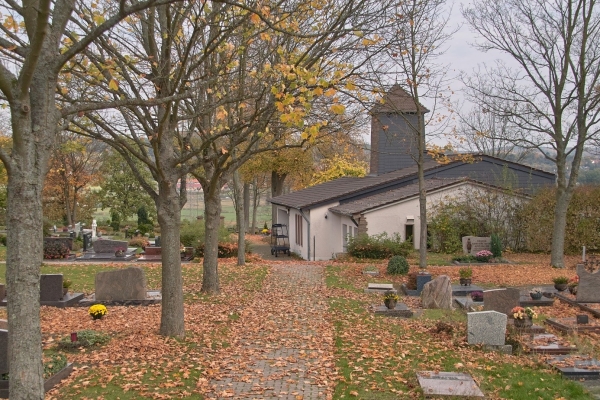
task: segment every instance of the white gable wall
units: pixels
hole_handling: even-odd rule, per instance
[[[367,234],[371,236],[385,232],[390,236],[396,233],[400,234],[402,240],[406,240],[405,234],[406,230],[405,227],[408,223],[413,225],[414,248],[419,249],[420,224],[419,207],[419,200],[417,196],[394,204],[375,209],[364,213],[367,220]],[[427,194],[427,207],[429,211],[433,205],[444,198],[450,198],[460,196],[462,191],[466,189],[471,190],[489,190],[468,182],[463,182],[457,185],[437,190]],[[408,221],[406,216],[413,216],[414,220]]]

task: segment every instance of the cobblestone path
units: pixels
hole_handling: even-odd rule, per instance
[[[330,377],[334,367],[333,354],[333,335],[332,328],[325,318],[327,303],[324,291],[323,266],[291,261],[292,262],[273,266],[265,282],[263,290],[244,309],[232,333],[233,342],[228,362],[220,362],[223,370],[218,380],[211,381],[213,391],[207,398],[281,399],[331,399],[332,382]]]

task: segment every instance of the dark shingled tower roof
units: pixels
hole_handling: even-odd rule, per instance
[[[426,107],[419,103],[419,110],[418,110],[414,100],[410,93],[409,93],[398,84],[396,82],[376,105],[371,109],[371,113],[417,113],[417,110],[421,113],[426,113],[430,111]]]

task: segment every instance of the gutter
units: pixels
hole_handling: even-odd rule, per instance
[[[310,261],[310,254],[311,250],[310,241],[310,221],[304,213],[302,209],[298,209],[300,213],[304,219],[307,223],[307,228],[308,226],[307,233],[307,242],[308,248],[307,246],[308,252],[308,261]]]

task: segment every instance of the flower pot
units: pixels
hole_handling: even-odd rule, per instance
[[[573,285],[575,286],[569,286],[569,292],[574,295],[578,294],[577,293],[578,287],[578,285]]]
[[[541,293],[530,293],[530,297],[534,300],[540,300],[542,298],[543,294]]]
[[[125,257],[125,252],[120,251],[116,251],[115,253],[115,257]]]
[[[564,291],[568,288],[568,284],[566,283],[562,284],[555,284],[554,286],[557,291]]]
[[[102,319],[103,315],[92,315],[92,317],[95,321],[96,320]]]
[[[470,286],[472,281],[472,278],[460,278],[460,285],[463,286]]]
[[[390,299],[384,299],[384,303],[387,308],[389,309],[393,309],[396,307],[397,301],[398,300]]]
[[[64,288],[63,286],[63,298],[66,294],[67,295],[69,289],[68,288]]]
[[[527,317],[523,318],[525,319],[514,319],[514,326],[517,328],[527,328],[531,327],[533,323],[531,318]]]
[[[472,300],[475,302],[482,302],[483,300],[483,296],[477,296],[473,297],[472,295]]]

